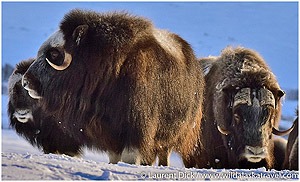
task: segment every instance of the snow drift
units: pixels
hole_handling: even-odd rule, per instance
[[[245,170],[237,169],[233,170],[217,169],[189,169],[172,167],[150,166],[140,166],[132,165],[120,162],[117,164],[110,164],[103,162],[97,162],[80,158],[76,158],[63,155],[58,155],[50,154],[46,155],[28,154],[2,153],[2,179],[5,180],[9,179],[20,180],[230,180],[228,179],[237,180],[287,180],[298,179],[298,172],[285,170],[286,171],[280,171],[272,170],[268,171],[264,168],[249,170]]]

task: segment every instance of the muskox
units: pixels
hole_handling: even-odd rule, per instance
[[[274,168],[274,142],[272,138],[272,133],[279,135],[288,133],[290,130],[284,132],[278,131],[278,127],[281,113],[281,98],[284,94],[279,85],[274,75],[261,56],[256,52],[252,50],[240,47],[235,48],[231,47],[227,47],[222,52],[221,56],[217,57],[204,58],[200,60],[204,70],[205,74],[206,87],[204,95],[204,105],[203,120],[201,123],[200,143],[203,147],[198,147],[194,154],[194,164],[200,168],[255,168],[259,167]]]
[[[286,151],[285,160],[284,159],[283,169],[295,170],[299,170],[298,164],[299,166],[298,151],[298,109],[297,111],[297,117],[294,122],[294,127],[293,129],[289,135],[288,140]]]
[[[99,13],[91,11],[72,10],[63,19],[58,30],[43,43],[38,52],[36,61],[32,64],[23,77],[23,85],[31,97],[38,99],[44,110],[61,122],[60,126],[66,128],[64,131],[77,140],[82,141],[90,148],[108,152],[112,163],[119,161],[123,150],[133,152],[135,160],[143,164],[152,165],[158,155],[160,165],[168,165],[169,154],[173,149],[182,155],[187,163],[189,155],[197,143],[202,115],[202,105],[204,81],[200,66],[189,44],[177,35],[164,30],[154,28],[151,22],[144,18],[124,13],[113,12],[109,13]]]
[[[22,83],[22,77],[34,60],[35,59],[28,59],[30,60],[23,61],[16,65],[15,70],[9,78],[9,90],[8,113],[11,127],[16,130],[17,134],[21,135],[23,137],[33,145],[43,150],[44,153],[48,153],[65,154],[72,156],[79,155],[81,154],[81,145],[79,141],[76,141],[70,138],[68,134],[63,132],[58,121],[57,123],[54,118],[50,116],[46,116],[46,114],[41,111],[41,107],[39,105],[38,100],[34,99],[29,96],[27,91],[23,88]]]

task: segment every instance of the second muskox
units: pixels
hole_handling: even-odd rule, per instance
[[[194,164],[201,168],[255,168],[259,167],[274,168],[274,142],[272,134],[281,135],[286,134],[291,130],[285,131],[278,131],[278,127],[281,114],[281,98],[284,94],[279,85],[274,75],[261,56],[255,51],[241,47],[234,48],[228,47],[222,51],[221,56],[215,57],[205,58],[199,61],[203,66],[205,74],[206,87],[204,99],[204,105],[203,120],[201,124],[201,132],[200,143],[204,146],[195,151]]]
[[[15,69],[12,74],[9,78],[9,90],[8,113],[11,127],[16,130],[17,134],[22,136],[34,146],[36,146],[41,149],[46,153],[66,154],[72,156],[76,156],[81,154],[82,143],[73,139],[66,133],[64,133],[60,126],[60,123],[55,120],[52,116],[48,116],[42,111],[38,101],[29,96],[27,91],[23,87],[21,81],[22,81],[22,77],[29,67],[34,61],[36,59],[28,59],[17,64]]]
[[[39,49],[37,59],[30,67],[23,77],[23,86],[33,98],[39,99],[43,109],[60,121],[63,129],[72,137],[85,142],[87,146],[94,149],[108,152],[110,156],[110,162],[114,163],[120,160],[123,150],[131,151],[136,154],[135,161],[141,160],[141,164],[152,164],[158,155],[160,165],[168,165],[169,155],[172,149],[184,156],[185,162],[189,160],[188,156],[195,147],[198,137],[202,115],[202,98],[204,81],[203,76],[192,49],[188,43],[177,35],[164,30],[154,28],[151,22],[143,18],[123,13],[99,13],[91,11],[73,10],[64,17],[57,32],[52,35]]]

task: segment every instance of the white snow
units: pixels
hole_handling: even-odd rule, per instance
[[[283,89],[298,89],[298,2],[278,3],[265,3],[251,2],[245,3],[207,2],[177,3],[165,2],[119,2],[115,3],[105,2],[76,3],[50,2],[31,2],[2,2],[2,65],[9,64],[14,65],[22,60],[36,56],[39,47],[57,28],[64,14],[74,8],[91,9],[104,12],[118,10],[124,10],[134,14],[146,17],[151,20],[158,28],[166,29],[179,35],[188,41],[194,49],[197,56],[202,57],[211,55],[218,56],[221,50],[228,45],[241,45],[256,50],[264,57],[278,79],[279,83]],[[136,179],[159,180],[221,180],[225,179],[242,180],[281,180],[298,179],[299,172],[286,170],[282,171],[270,170],[263,168],[250,170],[236,169],[229,170],[221,169],[185,169],[177,153],[172,153],[170,167],[154,166],[137,166],[120,162],[116,164],[108,164],[108,156],[104,153],[85,149],[82,158],[70,157],[64,155],[44,154],[19,136],[9,127],[7,113],[7,96],[2,94],[2,128],[1,133],[2,145],[1,149],[2,155],[2,180],[132,180]],[[286,129],[290,127],[295,116],[295,110],[298,106],[298,101],[284,100],[282,110],[282,120],[279,127]],[[6,83],[2,83],[5,89]]]
[[[133,180],[137,179],[156,180],[224,180],[234,179],[241,180],[289,180],[298,178],[298,172],[283,170],[285,171],[267,170],[263,168],[248,170],[234,169],[236,170],[212,169],[198,169],[192,168],[190,169],[173,167],[153,166],[140,166],[132,165],[120,162],[117,164],[109,164],[105,162],[97,162],[80,158],[76,158],[62,155],[47,154],[49,155],[35,154],[2,153],[2,179],[27,180]]]

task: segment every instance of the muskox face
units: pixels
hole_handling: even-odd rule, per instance
[[[57,70],[61,71],[65,69],[69,66],[71,59],[70,54],[66,53],[64,50],[64,43],[63,34],[59,31],[58,31],[51,36],[41,47],[38,53],[37,58],[37,63],[32,66],[31,67],[29,72],[25,75],[24,75],[22,83],[24,87],[28,92],[28,93],[32,98],[36,99],[40,99],[43,95],[41,82],[42,80],[47,81],[49,81],[49,78],[42,76],[48,74],[40,74],[43,72],[47,72],[48,73],[50,71],[47,71],[48,67],[50,66]]]
[[[257,97],[257,90],[248,89],[249,93],[249,102],[245,103],[237,103],[233,107],[233,123],[238,140],[241,142],[242,148],[240,158],[246,158],[250,162],[259,162],[263,159],[267,157],[268,151],[269,142],[272,136],[272,128],[274,115],[274,111],[275,101],[271,92],[270,95],[270,102],[266,104],[260,104],[265,101]]]
[[[26,89],[31,97],[35,99],[41,99],[46,92],[52,92],[52,90],[47,87],[55,88],[59,88],[68,90],[69,85],[66,84],[66,80],[81,80],[75,76],[80,77],[79,69],[69,75],[74,75],[68,77],[66,73],[70,70],[65,70],[70,66],[73,59],[71,55],[80,45],[85,36],[86,32],[88,28],[87,25],[79,25],[74,31],[71,37],[66,38],[65,34],[60,30],[57,31],[53,34],[43,43],[38,52],[37,59],[33,65],[31,66],[23,77],[22,83],[24,88]],[[52,85],[53,78],[57,79],[53,82],[58,85]],[[60,77],[63,76],[63,78]]]
[[[227,131],[219,127],[218,128],[221,133],[228,135],[230,134],[229,141],[225,141],[231,149],[231,150],[235,150],[239,161],[245,160],[252,163],[257,163],[264,159],[269,157],[269,153],[273,152],[269,149],[273,148],[273,143],[271,142],[274,123],[275,114],[276,110],[276,103],[275,98],[272,92],[265,88],[242,88],[235,93],[232,97],[231,108],[232,106],[232,119],[230,127]]]
[[[17,66],[12,75],[10,76],[9,81],[9,98],[8,109],[9,115],[11,122],[12,126],[18,122],[25,123],[29,122],[33,120],[33,111],[37,106],[37,101],[33,99],[29,96],[27,91],[23,88],[22,83],[21,84],[22,77],[25,72],[32,63],[35,60],[27,60],[29,61],[24,61],[17,65]]]

